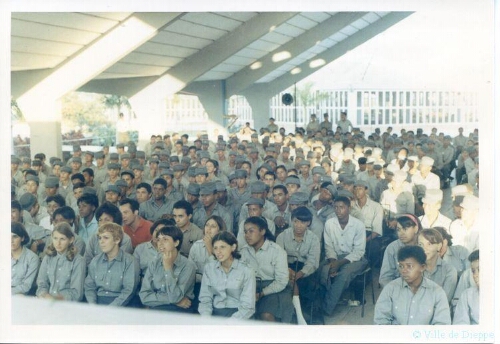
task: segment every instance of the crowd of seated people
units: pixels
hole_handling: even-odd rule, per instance
[[[30,156],[11,156],[11,245],[12,293],[52,299],[116,306],[307,325],[314,323],[312,315],[331,317],[354,280],[368,268],[380,270],[379,282],[382,290],[375,307],[374,324],[474,324],[479,322],[479,188],[478,131],[464,137],[462,129],[455,138],[442,133],[405,130],[396,135],[390,127],[367,134],[352,126],[344,114],[335,129],[325,113],[323,122],[312,121],[307,127],[288,134],[272,121],[258,132],[250,128],[226,138],[220,134],[215,141],[202,133],[192,142],[187,134],[153,135],[141,151],[133,142],[119,142],[112,154],[107,146],[98,151],[84,151],[76,144],[69,159],[47,158],[43,152]],[[355,287],[353,305],[359,305],[363,291]]]

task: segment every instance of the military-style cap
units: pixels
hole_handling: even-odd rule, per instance
[[[310,166],[310,162],[307,160],[301,160],[303,161],[299,162],[298,166],[300,167],[303,166]]]
[[[117,145],[116,143],[116,148],[125,148],[125,147],[124,143],[118,143]]]
[[[268,171],[271,171],[272,173],[273,169],[267,162],[265,163],[264,163],[259,167],[264,168]]]
[[[38,176],[30,175],[32,174],[26,176],[26,181],[34,181],[39,184],[40,182],[39,178]]]
[[[45,183],[45,187],[47,188],[51,188],[58,187],[59,185],[59,178],[50,176],[46,178]]]
[[[433,166],[434,162],[434,159],[430,157],[426,156],[423,156],[420,161],[420,165],[431,166]]]
[[[72,162],[80,163],[80,164],[82,163],[82,159],[79,157],[73,157],[72,160]]]
[[[169,160],[171,163],[174,162],[180,162],[179,159],[180,158],[176,155],[172,155],[174,156],[170,156]]]
[[[299,178],[295,177],[292,177],[290,176],[285,179],[285,185],[292,184],[299,185],[300,187],[300,182]]]
[[[216,192],[216,186],[214,182],[207,182],[200,185],[200,195],[207,195],[212,194]]]
[[[196,167],[189,167],[187,171],[188,177],[195,177],[196,175]]]
[[[109,184],[105,191],[106,192],[115,192],[116,194],[120,194],[121,192],[120,188],[118,188],[120,187],[114,184]]]
[[[185,163],[190,164],[191,162],[191,158],[187,156],[183,156],[181,160],[181,163]]]
[[[379,164],[374,164],[373,169],[376,170],[382,170],[383,166]]]
[[[312,168],[312,174],[317,174],[324,175],[326,172],[324,168],[320,166],[316,166]]]
[[[115,183],[116,186],[121,187],[127,187],[127,183],[122,179],[118,179]]]
[[[356,181],[356,177],[353,175],[347,174],[343,179],[342,183],[345,184],[350,185],[354,185]]]
[[[229,151],[228,155],[231,156],[237,156],[237,152],[233,151]]]
[[[332,184],[325,186],[326,191],[327,190],[328,190],[332,197],[333,199],[336,196],[338,191],[336,187]]]
[[[161,171],[163,169],[168,169],[170,166],[169,162],[165,161],[161,161],[160,163],[159,161],[158,167]]]
[[[198,167],[197,169],[196,167],[195,175],[203,175],[208,174],[207,168],[205,167]]]
[[[76,144],[74,145],[73,146],[73,152],[77,152],[81,151],[81,146],[77,144]]]
[[[136,158],[141,159],[145,159],[146,155],[144,151],[142,151],[138,150],[136,153]]]
[[[309,198],[307,194],[308,193],[297,191],[299,192],[296,192],[290,197],[289,204],[295,205],[300,204],[307,203],[309,202]]]
[[[247,171],[243,169],[238,169],[234,171],[235,175],[235,178],[247,178]]]
[[[282,147],[282,152],[290,152],[290,148],[288,147]]]
[[[83,189],[83,194],[90,194],[97,195],[97,190],[94,188],[89,186],[85,186]]]
[[[196,183],[189,183],[188,187],[187,188],[187,193],[192,195],[199,196],[200,192],[200,185]]]
[[[19,165],[21,162],[21,158],[20,160],[17,156],[13,156],[12,154],[11,159],[11,164],[15,164]]]
[[[144,171],[144,166],[140,164],[135,164],[133,165],[132,166],[132,170],[137,170]]]
[[[228,181],[230,182],[235,179],[236,179],[236,175],[234,171],[232,172],[228,175]]]
[[[95,156],[95,153],[91,151],[88,150],[83,153],[89,155],[93,157]]]
[[[174,172],[184,171],[182,170],[184,170],[184,166],[182,164],[178,164],[172,167],[172,168]]]
[[[42,162],[40,160],[36,159],[34,159],[31,164],[33,167],[36,166],[42,166]]]
[[[166,169],[162,169],[160,172],[160,176],[167,175],[171,176],[172,178],[174,175],[174,173],[172,169],[168,168]]]
[[[341,196],[346,197],[350,199],[352,199],[354,198],[354,194],[349,191],[345,189],[341,189],[337,191],[337,195],[334,197],[339,197]]]
[[[264,200],[260,198],[251,197],[247,202],[247,205],[258,205],[262,207],[264,206]]]
[[[246,159],[245,157],[241,155],[237,155],[235,161],[235,163],[243,163],[247,160]]]
[[[435,204],[441,202],[443,199],[443,191],[439,189],[428,189],[425,191],[425,195],[422,199],[423,204],[424,203],[431,204]]]
[[[333,183],[332,177],[328,175],[324,175],[320,176],[320,181],[321,183],[328,182]]]
[[[227,191],[227,189],[225,185],[220,181],[216,181],[215,184],[216,184],[216,188],[217,192],[222,192]]]
[[[120,155],[120,159],[122,160],[125,159],[130,159],[131,157],[130,153],[124,153]]]
[[[121,169],[121,165],[117,163],[109,163],[108,162],[107,169],[119,169],[117,170]]]
[[[202,145],[209,145],[209,140],[202,140]]]
[[[257,193],[262,193],[266,191],[267,187],[267,185],[263,182],[259,180],[252,183],[251,183],[250,187],[250,191],[252,194]]]
[[[94,154],[94,158],[97,159],[103,159],[104,157],[104,153],[101,151],[96,152]]]
[[[354,184],[354,186],[361,186],[365,188],[366,189],[370,188],[369,187],[369,185],[366,181],[357,179]]]
[[[112,160],[119,160],[119,154],[117,153],[110,153],[109,155],[109,159]]]
[[[33,207],[37,200],[37,199],[33,194],[29,193],[25,193],[20,197],[19,202],[20,204],[22,209],[28,211]]]
[[[60,170],[61,172],[65,172],[70,173],[72,172],[72,169],[68,166],[62,166]]]
[[[203,158],[210,159],[210,153],[207,151],[201,150],[197,152],[197,156],[198,155],[200,159],[205,159]]]
[[[473,195],[466,195],[460,205],[462,208],[470,210],[475,210],[479,209],[479,198]]]

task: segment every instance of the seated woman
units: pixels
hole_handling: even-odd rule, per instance
[[[16,222],[11,222],[11,294],[29,294],[33,287],[38,271],[40,264],[40,260],[37,254],[36,254],[25,246],[30,242],[29,236],[23,224]]]
[[[199,305],[198,310],[201,315],[214,315],[242,319],[248,319],[252,317],[255,311],[255,300],[256,284],[254,271],[249,267],[239,261],[240,256],[237,250],[237,238],[231,233],[223,230],[212,238],[213,253],[218,261],[208,263],[204,266],[204,270],[199,298]]]
[[[292,302],[292,291],[290,287],[287,287],[289,278],[286,252],[278,245],[274,241],[274,237],[267,225],[267,221],[260,217],[256,217],[252,216],[245,220],[244,225],[245,238],[247,245],[241,248],[242,262],[253,268],[257,279],[256,308],[255,316],[259,319],[274,322],[279,320],[284,323],[291,323],[294,309]]]
[[[479,299],[480,301],[479,292],[479,250],[474,250],[469,256],[472,274],[475,285],[465,290],[460,297],[454,314],[453,321],[453,325],[460,325],[464,324],[471,325],[475,325],[479,324]]]
[[[194,288],[196,269],[196,265],[186,257],[182,256],[179,252],[183,237],[183,233],[177,226],[171,225],[166,225],[159,230],[156,234],[158,250],[161,255],[150,263],[144,277],[139,295],[143,305],[153,309],[168,310],[182,312],[192,312],[191,302],[194,297]]]
[[[289,282],[293,288],[293,296],[292,301],[295,308],[299,325],[307,325],[307,324],[302,314],[299,294],[310,300],[314,300],[314,295],[310,295],[314,288],[313,274],[319,268],[320,252],[320,242],[317,236],[312,231],[308,230],[313,218],[311,211],[305,207],[300,207],[293,210],[291,217],[292,227],[286,228],[277,238],[275,242],[287,252],[288,260]]]
[[[84,258],[78,254],[76,246],[74,244],[75,236],[70,225],[65,222],[60,222],[55,225],[52,234],[52,240],[45,250],[45,255],[41,264],[37,280],[38,287],[36,293],[38,297],[43,298],[74,301],[81,301],[83,297],[83,292],[86,269]]]
[[[202,276],[204,271],[204,267],[207,263],[217,261],[213,253],[213,249],[212,240],[215,235],[223,231],[226,231],[226,226],[224,220],[219,216],[213,215],[206,219],[204,230],[204,237],[193,244],[189,253],[189,259],[193,261],[197,266],[196,277],[196,281],[194,289],[195,300],[194,309],[198,309],[196,302],[197,302],[200,289]]]
[[[135,293],[139,278],[139,268],[138,264],[132,255],[121,250],[119,246],[124,234],[122,227],[114,223],[109,222],[102,225],[98,228],[97,236],[99,240],[99,245],[102,252],[93,258],[88,268],[88,274],[84,283],[85,295],[88,303],[109,305],[116,306],[126,306]]]
[[[426,277],[433,281],[442,287],[446,294],[449,302],[451,302],[457,283],[457,271],[452,265],[442,260],[439,254],[443,245],[443,239],[440,233],[436,230],[431,228],[432,229],[425,229],[420,232],[418,236],[418,245],[423,248],[426,255],[426,268],[424,272],[424,277]]]
[[[95,216],[98,222],[99,226],[105,223],[111,222],[122,226],[122,216],[121,212],[118,207],[111,203],[105,202],[100,206],[96,209]],[[89,238],[84,257],[87,265],[88,266],[94,257],[102,253],[97,236],[93,236]],[[133,253],[133,250],[131,238],[125,232],[119,246],[125,252],[131,254]]]
[[[374,317],[374,323],[378,325],[451,325],[450,310],[446,294],[442,288],[434,282],[424,277],[426,258],[424,250],[418,246],[404,246],[398,252],[398,266],[401,276],[387,284],[382,291],[375,306]]]

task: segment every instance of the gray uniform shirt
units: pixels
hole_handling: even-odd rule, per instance
[[[337,260],[339,256],[345,256],[345,258],[351,262],[355,262],[360,260],[364,256],[366,244],[366,233],[364,225],[361,221],[349,215],[349,219],[344,229],[342,229],[337,218],[332,218],[326,221],[325,226],[324,237],[325,253],[327,259],[333,258]]]
[[[189,253],[194,243],[199,240],[203,238],[203,232],[196,224],[192,223],[191,223],[188,229],[184,232],[183,233],[183,238],[182,243],[180,249],[180,253],[187,257],[189,256]]]
[[[85,260],[87,267],[91,263],[92,259],[101,253],[103,253],[99,245],[99,240],[96,234],[90,238],[85,250]],[[132,243],[130,237],[127,233],[123,233],[123,238],[120,244],[120,249],[127,253],[132,254],[133,250]]]
[[[149,242],[145,242],[138,245],[135,249],[133,254],[135,258],[139,265],[141,271],[140,273],[143,278],[150,262],[157,258],[160,254],[150,241]]]
[[[444,261],[439,257],[438,258],[437,263],[433,271],[424,270],[424,277],[426,277],[433,281],[437,284],[441,286],[445,292],[447,296],[448,302],[450,302],[454,294],[457,283],[457,272],[455,268],[450,264]]]
[[[194,243],[189,252],[189,259],[196,264],[197,270],[196,282],[201,282],[201,276],[204,272],[204,268],[206,264],[211,262],[215,262],[216,260],[213,254],[209,256],[205,243],[202,238]]]
[[[81,301],[83,297],[84,282],[86,271],[86,265],[83,257],[77,254],[72,261],[69,261],[65,255],[56,254],[55,256],[45,256],[41,264],[37,280],[38,288],[35,295],[39,296],[47,293],[53,296],[59,294],[63,296],[65,300],[72,301]]]
[[[110,261],[105,253],[101,253],[93,258],[88,268],[88,274],[85,280],[84,286],[85,290],[85,295],[88,303],[97,303],[97,296],[116,297],[109,305],[118,306],[126,306],[135,293],[139,278],[139,266],[137,262],[131,254],[118,250],[118,255]]]
[[[169,200],[165,196],[161,205],[158,205],[153,198],[151,198],[145,202],[140,204],[139,213],[140,216],[152,222],[154,222],[159,219],[165,214],[172,214],[173,210],[173,206],[176,201]]]
[[[38,256],[33,252],[27,248],[23,246],[22,252],[19,258],[15,259],[11,257],[11,294],[25,294],[29,292],[32,287],[37,275],[40,264],[40,260]]]
[[[199,305],[198,310],[201,315],[211,315],[214,308],[236,308],[239,310],[231,315],[232,318],[243,319],[247,319],[251,318],[255,311],[256,281],[254,271],[249,267],[235,258],[228,273],[222,268],[220,262],[216,261],[211,262],[205,265],[205,271],[203,275],[199,297]]]
[[[162,261],[163,259],[161,255],[150,263],[142,282],[142,286],[139,295],[142,302],[145,306],[158,306],[168,304],[176,304],[186,297],[192,300],[194,297],[194,290],[196,267],[194,263],[179,253],[173,265],[173,269],[168,271],[164,269]]]
[[[304,274],[304,278],[314,273],[319,266],[320,256],[320,242],[317,236],[309,230],[306,230],[302,241],[296,241],[294,235],[294,229],[291,227],[284,230],[276,239],[276,243],[284,249],[287,253],[288,264],[295,262],[295,257],[300,262],[305,264],[301,270]]]
[[[480,314],[479,309],[480,302],[479,293],[479,289],[475,286],[465,290],[461,295],[453,318],[453,325],[475,325],[479,324],[479,318]]]
[[[446,295],[442,288],[432,281],[424,277],[422,283],[414,295],[408,284],[401,278],[399,278],[389,283],[382,291],[375,306],[374,323],[380,325],[451,325],[451,320],[450,311]]]
[[[398,268],[398,264],[397,255],[399,249],[406,246],[398,239],[388,245],[385,251],[379,277],[379,284],[383,287],[400,276]]]

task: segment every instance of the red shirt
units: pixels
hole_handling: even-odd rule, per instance
[[[153,223],[140,217],[137,229],[134,231],[130,226],[126,225],[123,226],[124,232],[130,236],[134,250],[136,246],[144,242],[147,242],[151,240],[150,228]]]

